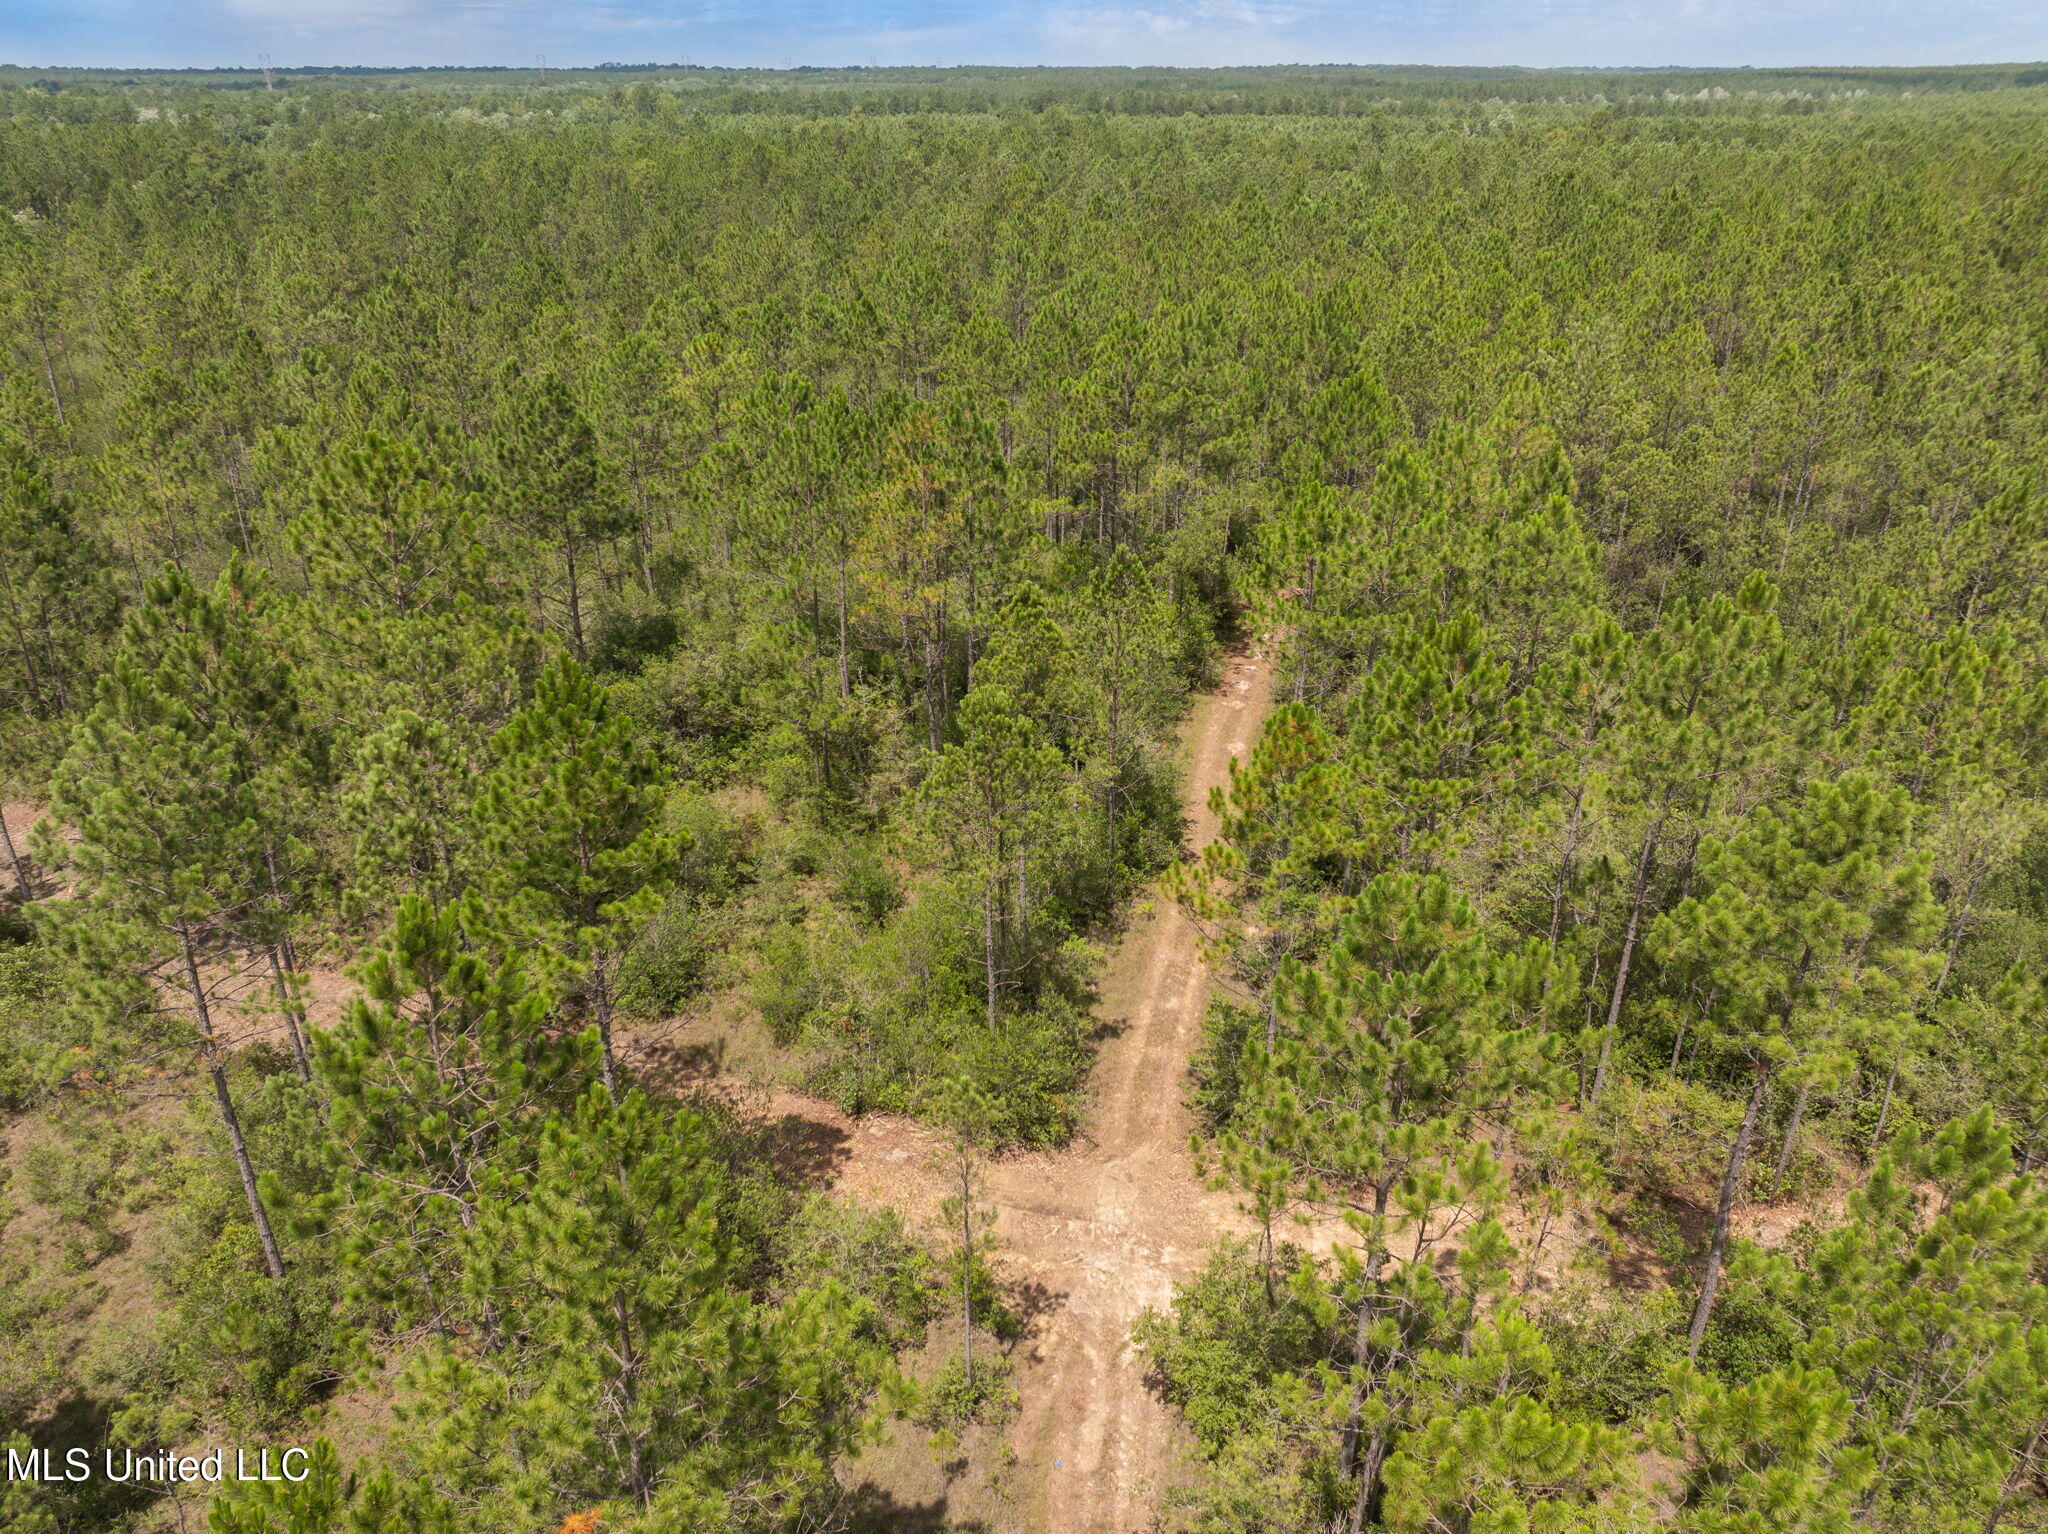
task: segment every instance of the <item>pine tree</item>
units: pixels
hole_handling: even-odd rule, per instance
[[[683,843],[661,823],[664,771],[602,689],[574,659],[561,657],[541,675],[532,700],[491,742],[496,761],[476,796],[477,854],[485,867],[484,888],[577,973],[577,993],[589,1007],[600,1034],[603,1079],[610,1088],[619,1085],[614,1019],[618,959],[636,927],[658,905]]]
[[[656,337],[643,330],[628,335],[610,350],[594,380],[599,394],[593,421],[608,456],[618,463],[624,499],[637,524],[634,532],[644,593],[651,598],[655,595],[654,566],[658,540],[674,530],[675,492],[680,476],[679,423],[667,383],[673,367]]]
[[[1529,816],[1543,844],[1530,864],[1527,899],[1553,946],[1567,939],[1583,918],[1584,888],[1608,829],[1606,823],[1618,762],[1623,711],[1635,655],[1635,642],[1616,622],[1605,618],[1574,637],[1567,653],[1542,668],[1515,703],[1524,716],[1518,735],[1527,743],[1527,788],[1534,802]]]
[[[243,907],[237,927],[241,947],[260,958],[270,976],[273,1006],[302,1079],[311,1074],[305,1010],[293,936],[310,858],[305,842],[313,797],[329,782],[326,740],[307,720],[294,670],[281,650],[266,582],[258,571],[234,556],[210,590],[202,590],[175,569],[152,587],[124,624],[123,647],[152,669],[158,686],[190,707],[201,725],[233,737],[256,804],[261,897]]]
[[[13,699],[14,710],[27,719],[50,720],[86,701],[81,668],[93,640],[109,631],[117,608],[110,579],[109,554],[52,486],[47,473],[25,444],[0,436],[0,699]]]
[[[1875,1469],[1870,1451],[1852,1441],[1850,1398],[1828,1370],[1793,1367],[1731,1385],[1693,1373],[1681,1374],[1672,1395],[1672,1419],[1691,1460],[1690,1494],[1676,1525],[1687,1534],[1774,1534],[1784,1529],[1849,1532],[1861,1497],[1873,1481]]]
[[[955,1261],[960,1302],[963,1379],[970,1399],[975,1392],[973,1352],[976,1295],[988,1284],[984,1254],[989,1245],[993,1211],[976,1205],[981,1192],[980,1161],[994,1146],[997,1105],[987,1093],[966,1077],[952,1076],[941,1081],[933,1092],[933,1114],[947,1134],[943,1165],[949,1190],[942,1204],[941,1216],[959,1240]]]
[[[494,514],[520,530],[547,558],[559,558],[560,596],[535,593],[544,620],[550,602],[559,607],[572,651],[579,662],[587,658],[586,610],[593,595],[596,553],[633,528],[633,515],[618,493],[615,467],[602,453],[595,433],[564,378],[550,372],[532,381],[516,381],[508,402],[495,421],[489,444],[491,479],[487,493]]]
[[[463,735],[445,722],[406,710],[394,710],[382,728],[358,741],[339,793],[338,818],[350,841],[353,865],[345,899],[352,905],[383,905],[405,895],[417,895],[438,906],[458,898],[476,871],[472,854],[472,781],[484,769],[485,743]]]
[[[1352,699],[1347,729],[1352,777],[1387,819],[1375,850],[1388,864],[1423,871],[1446,866],[1456,859],[1486,803],[1499,798],[1523,767],[1523,712],[1510,706],[1515,695],[1512,661],[1497,651],[1477,615],[1467,610],[1446,622],[1427,620],[1400,627],[1386,638],[1385,650]]]
[[[454,1269],[459,1239],[477,1228],[479,1209],[497,1182],[531,1168],[543,1118],[586,1079],[597,1048],[593,1036],[559,1038],[550,1030],[546,996],[529,985],[482,902],[475,895],[438,909],[416,895],[403,898],[390,934],[357,970],[362,989],[338,1025],[316,1037],[316,1078],[328,1109],[309,1149],[329,1170],[330,1186],[300,1215],[305,1225],[334,1239],[362,1297],[412,1325],[423,1324],[440,1335],[493,1330],[494,1317],[468,1311]]]
[[[1881,1154],[1864,1187],[1851,1195],[1847,1220],[1820,1235],[1809,1254],[1747,1252],[1738,1266],[1744,1277],[1784,1294],[1789,1313],[1805,1322],[1796,1361],[1839,1379],[1849,1404],[1848,1436],[1872,1461],[1875,1479],[1858,1509],[1858,1525],[1886,1530],[1973,1534],[1999,1520],[2015,1476],[2024,1474],[2048,1411],[2048,1295],[2038,1278],[2048,1253],[2048,1197],[2026,1176],[2014,1176],[2011,1136],[1986,1107],[1926,1138],[1908,1129]]]
[[[830,1278],[768,1307],[749,1296],[737,1270],[739,1255],[720,1215],[726,1192],[700,1122],[687,1113],[668,1119],[637,1091],[616,1105],[602,1084],[592,1084],[574,1111],[549,1121],[531,1170],[500,1167],[472,1232],[459,1241],[467,1293],[502,1317],[502,1345],[483,1353],[442,1344],[429,1349],[408,1371],[404,1415],[424,1468],[453,1491],[527,1527],[591,1506],[630,1530],[719,1526],[744,1504],[771,1518],[792,1511],[829,1478],[829,1466],[862,1433],[867,1398],[883,1377],[883,1356],[853,1333],[851,1308]]]
[[[897,647],[902,677],[916,679],[926,745],[938,753],[946,722],[952,712],[949,662],[950,639],[959,611],[953,604],[954,555],[961,540],[964,500],[931,413],[910,409],[892,422],[883,445],[881,482],[867,496],[861,520],[868,539],[861,559],[872,574],[867,586],[869,609],[877,626]]]
[[[1014,952],[1010,876],[1017,853],[1054,802],[1064,776],[1057,751],[1039,741],[1032,719],[1019,711],[1008,690],[987,683],[970,691],[959,712],[960,741],[942,748],[919,789],[919,810],[931,835],[948,847],[953,867],[975,892],[980,914],[985,1020],[991,1030],[997,1023],[999,993],[1024,956]]]
[[[1627,1481],[1628,1436],[1607,1425],[1563,1417],[1530,1396],[1511,1395],[1429,1418],[1387,1461],[1387,1492],[1380,1527],[1403,1534],[1437,1534],[1446,1530],[1566,1529],[1585,1532],[1642,1530],[1650,1525],[1640,1501],[1617,1505],[1611,1490]]]
[[[285,1465],[279,1449],[269,1463],[277,1472],[303,1476],[295,1481],[233,1483],[207,1505],[207,1534],[456,1534],[459,1525],[455,1509],[423,1486],[403,1484],[388,1466],[368,1474],[343,1470],[331,1440],[317,1440],[303,1462]]]
[[[311,591],[319,599],[398,619],[450,609],[485,592],[485,551],[473,488],[464,481],[461,445],[451,436],[417,424],[417,404],[402,397],[384,404],[355,439],[326,448],[310,466],[308,505],[289,527],[290,540],[303,559]]]
[[[1793,1130],[1810,1086],[1840,1074],[1857,1019],[1907,1013],[1928,975],[1926,947],[1936,912],[1928,893],[1926,860],[1910,851],[1911,806],[1902,790],[1884,790],[1867,774],[1848,774],[1837,782],[1817,781],[1795,805],[1757,809],[1735,836],[1703,844],[1699,857],[1703,893],[1690,897],[1655,925],[1652,941],[1664,962],[1689,969],[1715,998],[1713,1021],[1721,1047],[1744,1064],[1751,1089],[1726,1168],[1699,1298],[1689,1331],[1689,1353],[1696,1358],[1720,1280],[1730,1218],[1760,1111],[1773,1080],[1790,1071],[1799,1085]]]
[[[1777,591],[1759,576],[1752,576],[1734,599],[1717,595],[1696,613],[1682,603],[1643,641],[1620,739],[1622,810],[1634,848],[1627,865],[1626,919],[1615,962],[1600,1051],[1588,1098],[1595,1103],[1602,1094],[1639,943],[1654,924],[1655,871],[1668,841],[1678,840],[1684,849],[1679,888],[1687,888],[1703,837],[1717,825],[1722,805],[1737,799],[1747,777],[1772,750],[1788,658],[1775,615]]]
[[[247,741],[229,718],[207,719],[176,689],[183,678],[174,660],[151,667],[154,634],[148,618],[137,616],[52,779],[50,825],[72,826],[76,840],[44,835],[42,856],[77,880],[80,898],[47,908],[54,932],[88,967],[139,966],[142,974],[184,992],[199,1052],[240,1179],[265,1266],[274,1280],[283,1278],[284,1266],[227,1077],[230,1041],[219,1028],[218,1003],[202,970],[235,946],[240,933],[266,900],[264,807]],[[151,605],[160,613],[188,606],[199,594],[175,574],[151,588]]]
[[[1228,783],[1211,789],[1210,808],[1217,818],[1217,834],[1195,860],[1171,869],[1164,886],[1204,929],[1213,962],[1226,963],[1264,1016],[1266,1048],[1274,1047],[1277,980],[1284,965],[1328,936],[1349,901],[1344,870],[1359,859],[1360,823],[1369,821],[1375,799],[1354,783],[1334,755],[1334,743],[1309,708],[1288,703],[1270,715],[1248,758],[1231,758]]]
[[[2048,992],[2017,966],[1984,996],[1973,995],[1946,1009],[1945,1021],[1970,1036],[1986,1060],[1990,1100],[2012,1137],[2022,1173],[2032,1172],[2048,1152]]]
[[[1384,873],[1365,888],[1320,969],[1293,966],[1283,975],[1275,1045],[1248,1042],[1245,1096],[1266,1151],[1293,1163],[1304,1199],[1334,1205],[1352,1236],[1339,1250],[1338,1293],[1355,1316],[1344,1381],[1337,1469],[1340,1484],[1356,1488],[1348,1527],[1363,1528],[1380,1496],[1392,1422],[1376,1395],[1406,1355],[1399,1337],[1400,1286],[1428,1281],[1423,1255],[1496,1204],[1505,1191],[1497,1164],[1471,1133],[1475,1123],[1523,1093],[1560,1095],[1563,1083],[1545,1009],[1551,959],[1544,949],[1500,956],[1488,944],[1471,909],[1441,878]],[[1410,1248],[1401,1267],[1394,1242],[1399,1227]]]
[[[1137,559],[1124,547],[1113,548],[1093,575],[1074,622],[1074,643],[1090,662],[1076,677],[1086,684],[1094,774],[1101,779],[1103,860],[1106,877],[1116,880],[1118,812],[1137,763],[1139,748],[1174,712],[1177,698],[1173,683],[1175,637],[1167,603]]]

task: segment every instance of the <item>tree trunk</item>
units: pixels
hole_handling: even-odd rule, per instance
[[[1796,1092],[1793,1110],[1773,1174],[1772,1191],[1773,1199],[1781,1195],[1809,1097],[1809,1086],[1802,1082]]]
[[[1560,859],[1554,882],[1551,919],[1549,929],[1549,942],[1554,949],[1560,937],[1564,901],[1579,837],[1585,788],[1583,782],[1573,793],[1571,821],[1567,832],[1566,851]]]
[[[44,695],[43,679],[38,666],[35,647],[31,642],[31,629],[41,627],[42,648],[52,664],[51,690],[60,694],[56,705],[61,708],[64,702],[54,674],[55,662],[47,615],[40,625],[33,624],[17,598],[7,577],[4,566],[0,566],[0,598],[4,598],[15,635],[14,647],[21,659],[29,709],[34,715],[43,716],[52,704]]]
[[[961,1161],[962,1274],[963,1320],[963,1357],[965,1381],[971,1401],[973,1386],[972,1355],[972,1262],[973,1258],[971,1193],[972,1189],[972,1169],[971,1152],[963,1143]]]
[[[582,619],[576,551],[573,539],[565,535],[563,542],[568,590],[568,609],[573,650],[577,660],[580,664],[586,660],[586,652]]]
[[[1553,1214],[1547,1206],[1541,1218],[1531,1250],[1528,1269],[1519,1290],[1524,1294],[1532,1290],[1537,1277],[1541,1258],[1553,1223]]]
[[[620,1384],[626,1407],[624,1415],[628,1423],[625,1433],[631,1490],[644,1509],[651,1505],[651,1486],[645,1471],[640,1433],[629,1424],[637,1408],[637,1372],[639,1357],[634,1341],[629,1312],[623,1292],[615,1290],[613,1298],[614,1315],[620,1338],[619,1358],[621,1369]],[[621,1177],[623,1181],[625,1168],[621,1165]]]
[[[1384,1428],[1374,1432],[1369,1443],[1349,1523],[1350,1534],[1362,1534],[1368,1523],[1378,1525],[1381,1496],[1381,1473],[1387,1456],[1388,1440]]]
[[[1714,1229],[1699,1297],[1688,1333],[1688,1361],[1696,1362],[1720,1279],[1732,1210],[1756,1121],[1771,1078],[1767,1067],[1755,1066],[1755,1081],[1732,1150],[1720,1193]]]
[[[937,700],[938,666],[929,634],[923,639],[923,697],[929,748],[935,754],[939,749],[939,730],[940,712]]]
[[[69,427],[63,398],[49,345],[46,327],[40,306],[31,301],[29,311],[37,337],[39,353],[59,427]]]
[[[261,1195],[240,1122],[227,1082],[226,1069],[212,1025],[210,1010],[197,966],[193,943],[188,931],[181,925],[178,930],[188,985],[202,1039],[202,1048],[215,1096],[270,1279],[281,1282],[285,1275],[280,1253]]]
[[[965,553],[964,557],[965,597],[963,615],[963,642],[966,667],[964,689],[971,690],[974,684],[976,661],[976,628],[977,596],[974,555],[977,536],[971,517],[965,529]]]
[[[985,887],[984,896],[984,948],[986,991],[986,1020],[988,1028],[994,1031],[997,1021],[998,963],[995,918],[996,892],[996,876],[992,874]]]
[[[4,847],[21,899],[25,902],[30,898],[31,886],[27,865],[19,853],[13,838],[6,824],[4,811],[0,811],[0,845]]]
[[[652,571],[652,558],[654,546],[654,509],[648,493],[648,480],[642,461],[644,445],[636,434],[629,437],[631,448],[629,459],[633,486],[633,497],[638,509],[635,543],[642,574],[644,592],[651,599],[655,593]]]
[[[1895,1062],[1890,1068],[1877,1122],[1866,1155],[1874,1156],[1881,1145],[1895,1088],[1898,1069]]]
[[[1026,850],[1020,846],[1017,856],[1018,939],[1020,951],[1027,956],[1030,951],[1030,910],[1028,898],[1027,857]]]
[[[1340,1442],[1339,1477],[1349,1477],[1358,1462],[1358,1444],[1365,1391],[1365,1365],[1370,1327],[1378,1313],[1369,1289],[1378,1282],[1385,1260],[1385,1252],[1377,1247],[1367,1255],[1364,1277],[1368,1292],[1361,1300],[1353,1345],[1353,1378],[1345,1423]],[[1383,1181],[1374,1186],[1373,1218],[1375,1223],[1384,1218],[1392,1183]]]
[[[840,700],[844,701],[850,698],[848,642],[847,586],[845,561],[842,556],[838,570],[837,617],[837,677]]]
[[[2015,1463],[1994,1498],[1983,1525],[1982,1534],[1995,1534],[2014,1493],[2023,1486],[2048,1434],[2048,1421],[2044,1421],[2034,1431],[2026,1445],[2015,1456]]]
[[[602,1053],[601,1071],[603,1083],[614,1102],[619,1101],[620,1096],[612,1035],[612,1022],[608,984],[603,955],[599,954],[594,960],[592,973],[593,977],[592,996],[598,1023]]]
[[[306,1041],[297,1016],[297,1003],[291,993],[277,943],[264,945],[280,1013],[285,1024],[293,1052],[296,1070],[302,1081],[311,1081],[310,1059]]]
[[[1115,882],[1115,853],[1116,805],[1119,771],[1118,759],[1120,724],[1120,679],[1113,668],[1108,698],[1106,763],[1108,774],[1105,784],[1105,872],[1114,888]]]
[[[1588,1100],[1589,1106],[1597,1101],[1603,1090],[1610,1063],[1612,1043],[1616,1033],[1638,935],[1656,843],[1664,820],[1662,814],[1646,831],[1638,861],[1637,874],[1629,919],[1619,960],[1599,1056]]]
[[[298,968],[289,928],[285,921],[287,903],[278,876],[275,846],[266,844],[264,855],[270,902],[279,922],[277,941],[267,946],[270,966],[281,1012],[285,1021],[301,1079],[311,1081],[310,1057],[303,1003],[291,992],[286,976]]]

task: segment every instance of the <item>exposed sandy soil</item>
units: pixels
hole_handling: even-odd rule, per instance
[[[1060,1155],[1015,1158],[991,1167],[988,1181],[999,1210],[996,1232],[1011,1274],[1041,1289],[1048,1305],[1018,1376],[1021,1409],[1012,1440],[1020,1461],[1016,1505],[1022,1527],[1061,1534],[1147,1529],[1175,1461],[1177,1426],[1168,1408],[1148,1390],[1129,1333],[1141,1310],[1167,1304],[1175,1282],[1191,1276],[1216,1236],[1243,1223],[1229,1195],[1207,1191],[1196,1177],[1187,1146],[1192,1123],[1183,1102],[1185,1066],[1198,1041],[1208,982],[1194,930],[1180,911],[1163,902],[1134,922],[1111,959],[1100,991],[1104,1017],[1122,1026],[1103,1048],[1096,1068],[1093,1134],[1086,1142]],[[1230,760],[1247,752],[1269,704],[1269,671],[1263,656],[1235,658],[1220,689],[1193,712],[1187,728],[1187,813],[1192,846],[1200,847],[1215,835],[1208,790],[1227,781]]]
[[[26,860],[29,854],[28,833],[42,815],[41,807],[25,801],[0,801],[0,817],[4,822],[17,854]],[[16,885],[13,869],[3,850],[0,850],[0,893],[13,892]]]
[[[1095,1064],[1091,1132],[1064,1152],[1007,1156],[986,1167],[986,1192],[997,1213],[992,1263],[1029,1326],[1014,1355],[1020,1405],[1007,1439],[1015,1458],[993,1491],[922,1449],[922,1435],[902,1428],[896,1448],[864,1457],[857,1469],[882,1505],[873,1528],[969,1528],[1053,1534],[1121,1534],[1153,1528],[1181,1446],[1174,1414],[1148,1389],[1129,1333],[1142,1310],[1169,1302],[1175,1282],[1190,1277],[1219,1233],[1250,1228],[1228,1195],[1203,1188],[1188,1155],[1191,1120],[1183,1103],[1185,1066],[1198,1040],[1208,983],[1195,932],[1175,907],[1157,901],[1137,915],[1110,957],[1100,988],[1102,1018],[1111,1030]],[[916,1224],[932,1228],[942,1191],[934,1167],[938,1142],[912,1122],[889,1114],[856,1119],[801,1094],[773,1091],[755,1100],[797,1161],[833,1191],[871,1205],[894,1205]],[[1194,708],[1184,732],[1186,812],[1193,847],[1214,837],[1208,790],[1227,781],[1230,760],[1246,753],[1269,705],[1269,671],[1263,655],[1234,657],[1220,688]],[[969,1435],[962,1459],[1001,1456]]]

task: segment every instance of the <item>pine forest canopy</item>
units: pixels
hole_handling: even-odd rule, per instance
[[[1241,1216],[1134,1336],[1186,1439],[1164,1526],[1191,1530],[1991,1534],[2048,1521],[2048,368],[2048,68],[1558,71],[1326,66],[1220,69],[85,70],[0,66],[0,908],[0,1436],[11,1449],[313,1444],[310,1480],[172,1497],[137,1484],[0,1482],[0,1526],[30,1534],[207,1527],[219,1534],[883,1529],[912,1515],[864,1480],[889,1427],[994,1478],[999,1527],[1033,1528],[1000,1452],[1031,1295],[1005,1276],[989,1158],[1088,1139],[1103,954],[1153,901],[1196,934],[1215,981],[1187,1079],[1192,1161]],[[906,1114],[926,1125],[934,1217],[844,1198],[714,1082],[747,1074],[851,1115]],[[1215,839],[1188,846],[1179,725],[1230,653],[1270,656],[1275,705],[1210,798]]]

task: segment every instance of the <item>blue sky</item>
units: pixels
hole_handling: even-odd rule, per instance
[[[279,64],[532,64],[538,53],[558,65],[651,61],[730,65],[1000,63],[1204,65],[1291,62],[1571,65],[1920,64],[2038,60],[2048,57],[2048,0],[983,0],[455,0],[0,0],[0,63],[127,66],[250,65],[265,51]]]

